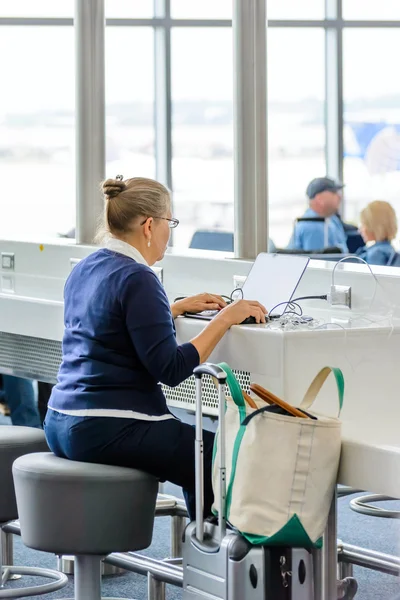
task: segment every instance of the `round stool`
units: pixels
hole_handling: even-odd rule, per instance
[[[45,436],[43,431],[35,428],[14,426],[0,426],[0,528],[10,521],[18,519],[18,514],[12,474],[12,466],[14,461],[25,454],[35,452],[41,452],[48,449]],[[0,598],[17,598],[52,592],[64,587],[68,581],[67,577],[60,573],[52,570],[27,567],[21,567],[2,565],[1,530],[0,533]],[[3,589],[11,575],[29,575],[45,577],[56,581],[35,587]]]
[[[113,552],[123,552],[145,549],[151,544],[158,487],[158,481],[155,477],[134,469],[66,460],[49,453],[25,455],[14,462],[13,471],[22,540],[28,547],[61,555],[75,555],[75,600],[101,600],[101,558]]]

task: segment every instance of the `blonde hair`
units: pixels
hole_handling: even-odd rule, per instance
[[[120,175],[113,179],[108,179],[101,183],[101,188],[105,197],[105,206],[103,218],[96,236],[96,241],[100,241],[108,234],[119,236],[131,232],[138,217],[164,217],[170,205],[170,192],[164,185],[152,179],[136,177],[125,180]]]
[[[393,240],[396,236],[397,232],[397,219],[395,211],[391,205],[387,202],[378,200],[370,203],[361,211],[360,217],[361,223],[374,237],[375,241]]]

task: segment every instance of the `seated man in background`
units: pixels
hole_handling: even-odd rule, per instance
[[[302,218],[308,220],[296,222],[293,234],[288,246],[289,249],[296,249],[308,251],[316,251],[321,250],[325,247],[338,247],[344,253],[348,252],[346,240],[346,235],[341,220],[337,214],[342,197],[341,192],[343,184],[327,177],[322,177],[311,180],[307,188],[306,193],[309,199],[309,207],[304,214]]]
[[[360,232],[366,245],[358,250],[355,254],[370,264],[386,266],[395,252],[391,242],[396,237],[397,231],[397,219],[396,214],[393,208],[388,202],[382,201],[374,201],[367,205],[362,211],[360,215]]]

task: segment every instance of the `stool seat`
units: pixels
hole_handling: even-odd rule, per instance
[[[14,463],[13,472],[22,539],[28,547],[57,554],[86,555],[106,555],[114,551],[124,551],[144,549],[151,543],[158,486],[158,479],[142,471],[121,467],[72,461],[57,457],[51,453],[36,453],[20,457]]]
[[[35,428],[18,426],[0,426],[0,523],[5,523],[18,518],[17,507],[15,497],[12,473],[12,466],[14,461],[19,457],[25,454],[36,452],[42,452],[48,450],[46,439],[43,431]]]

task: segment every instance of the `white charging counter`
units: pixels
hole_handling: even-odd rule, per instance
[[[375,269],[377,283],[363,265],[352,264],[337,268],[335,282],[352,286],[353,309],[333,309],[321,300],[303,302],[304,313],[320,320],[320,329],[279,330],[262,325],[235,326],[226,334],[209,359],[214,362],[227,362],[236,371],[242,386],[246,388],[251,381],[261,384],[291,403],[299,404],[307,387],[320,368],[327,365],[342,368],[345,380],[345,402],[342,414],[343,432],[342,456],[338,482],[356,488],[400,498],[400,438],[398,431],[400,412],[398,373],[398,358],[400,354],[400,269],[379,267]],[[63,331],[63,285],[74,262],[94,251],[93,247],[78,247],[66,244],[55,246],[0,241],[0,252],[13,252],[15,256],[15,271],[0,270],[0,372],[26,376],[54,383],[61,356],[61,343]],[[229,294],[238,280],[249,272],[252,262],[218,258],[205,252],[204,256],[166,256],[161,265],[163,280],[169,298],[206,291]],[[298,296],[329,293],[332,277],[333,262],[311,261],[297,291]],[[165,390],[169,405],[192,411],[194,406],[194,382],[189,379],[177,388]],[[337,410],[337,396],[334,381],[328,381],[315,405],[316,411],[334,414]],[[198,320],[178,318],[176,324],[178,341],[186,342],[198,334],[207,323]],[[216,398],[212,383],[205,390],[203,409],[205,415],[216,415]],[[331,572],[334,579],[335,559],[331,557]]]

